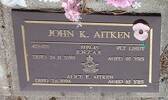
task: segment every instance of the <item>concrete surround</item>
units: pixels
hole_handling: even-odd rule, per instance
[[[95,93],[91,91],[90,91],[83,93],[61,93],[49,92],[41,93],[40,91],[32,92],[19,92],[17,71],[16,66],[17,68],[15,49],[13,33],[11,14],[11,8],[7,7],[1,5],[0,8],[0,59],[0,64],[4,69],[6,73],[7,77],[3,79],[0,79],[0,100],[89,100],[87,99],[94,100],[168,100],[168,74],[165,73],[161,74],[160,88],[160,92],[158,93],[105,93],[101,93],[99,92]],[[163,52],[164,47],[168,44],[168,0],[138,0],[142,2],[142,7],[138,9],[125,9],[129,12],[148,13],[161,13],[162,17],[162,26],[161,41],[160,54],[164,53]],[[37,0],[26,0],[28,7],[25,9],[41,9],[39,10],[48,9],[52,9],[52,10],[60,8],[60,3],[48,3],[40,2]],[[96,11],[110,11],[115,10],[115,8],[105,5],[104,1],[102,0],[88,0],[91,2],[88,2],[86,6],[95,10]],[[9,86],[11,87],[9,88],[5,88]]]

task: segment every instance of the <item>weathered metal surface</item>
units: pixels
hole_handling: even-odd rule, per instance
[[[108,92],[106,91],[139,92],[159,92],[159,74],[160,42],[161,29],[157,26],[161,26],[161,19],[159,15],[153,15],[147,16],[143,15],[122,15],[118,16],[110,15],[85,15],[83,19],[85,21],[80,23],[83,27],[76,27],[75,23],[67,21],[64,17],[64,14],[58,13],[50,13],[26,11],[17,11],[13,10],[12,14],[13,18],[14,33],[18,66],[19,77],[21,90],[44,90],[67,91],[101,91]],[[135,21],[140,20],[138,19],[145,20],[151,28],[147,39],[143,41],[138,40],[132,28]]]

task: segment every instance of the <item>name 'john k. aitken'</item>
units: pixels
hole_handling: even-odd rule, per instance
[[[111,39],[109,38],[114,39],[126,39],[130,38],[130,32],[123,32],[107,31],[97,31],[93,33],[88,34],[86,31],[80,31],[76,32],[73,30],[49,30],[48,36],[50,37],[61,38],[71,38],[76,37],[76,35],[80,37],[78,38],[99,38],[99,39],[104,38]]]

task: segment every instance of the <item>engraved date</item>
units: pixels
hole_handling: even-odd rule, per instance
[[[76,60],[76,56],[69,55],[66,55],[62,56],[49,56],[49,60]]]
[[[38,78],[37,80],[37,78],[33,81],[36,83],[44,83],[48,84],[48,83],[52,84],[65,83],[71,83],[71,80],[67,79],[52,79]]]

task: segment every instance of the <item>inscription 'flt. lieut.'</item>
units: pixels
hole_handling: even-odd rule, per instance
[[[105,38],[109,39],[107,38],[116,39],[129,39],[130,37],[130,32],[121,32],[107,31],[97,31],[94,33],[93,34],[92,38],[96,38],[100,39]],[[75,33],[74,30],[49,30],[48,36],[50,37],[63,38],[71,38],[75,37]],[[92,36],[87,36],[89,35],[85,32],[87,31],[79,31],[78,34],[76,32],[76,35],[81,34],[79,36],[79,38],[89,38]]]

